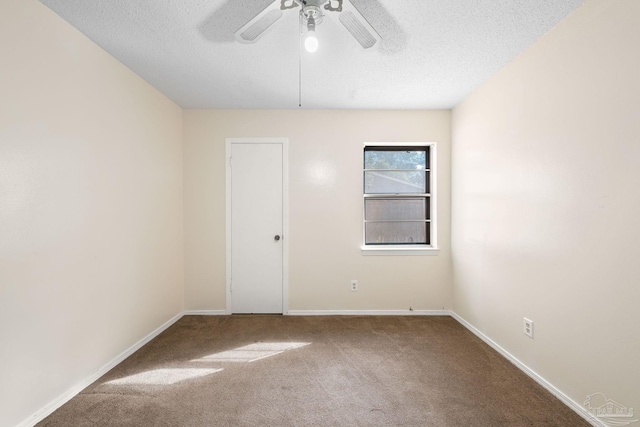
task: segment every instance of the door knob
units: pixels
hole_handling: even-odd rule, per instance
[[[274,241],[277,242],[279,241],[281,237],[279,236],[281,235],[275,235],[274,237]]]

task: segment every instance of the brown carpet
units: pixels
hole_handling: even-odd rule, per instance
[[[584,420],[450,317],[341,316],[309,317],[247,315],[214,317],[186,316],[41,422],[39,426],[437,426],[590,426]]]

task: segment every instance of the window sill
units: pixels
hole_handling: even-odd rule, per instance
[[[387,246],[383,247],[377,246],[361,246],[361,254],[368,256],[435,256],[439,254],[439,248],[420,246]]]

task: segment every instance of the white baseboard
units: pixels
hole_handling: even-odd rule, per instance
[[[185,310],[183,315],[187,315],[208,316],[216,316],[225,315],[227,314],[226,310]]]
[[[287,314],[293,316],[332,316],[336,315],[353,316],[383,316],[387,315],[394,316],[449,316],[451,311],[445,310],[289,310]]]
[[[495,342],[456,313],[452,311],[448,313],[462,325],[495,350],[531,378],[560,400],[567,406],[595,427],[608,427],[594,417],[582,406],[570,398],[550,383]]]
[[[150,333],[132,346],[117,356],[80,383],[71,388],[29,417],[20,423],[17,427],[31,427],[41,421],[70,400],[83,390],[139,349],[183,317],[183,313],[181,312]]]

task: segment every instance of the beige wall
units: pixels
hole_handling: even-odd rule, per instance
[[[0,426],[12,426],[24,420],[83,381],[126,349],[183,310],[182,170],[181,109],[167,99],[35,0],[3,0],[0,4],[0,218]]]
[[[290,141],[290,213],[289,310],[351,310],[448,309],[451,305],[449,223],[450,111],[254,111],[185,110],[184,117],[185,169],[185,306],[187,310],[225,310],[225,137],[288,137]],[[360,250],[362,239],[362,151],[364,141],[434,141],[438,143],[439,238],[440,254],[436,256],[362,256]],[[360,292],[349,292],[349,279],[359,279]]]
[[[453,120],[452,210],[454,282],[454,311],[566,394],[581,407],[588,394],[598,392],[640,412],[640,371],[638,367],[640,310],[640,190],[640,81],[637,74],[640,69],[640,3],[636,0],[587,0],[585,4],[454,109]],[[531,340],[522,333],[522,316],[533,319],[536,339]]]

